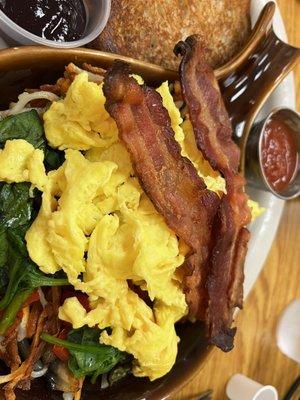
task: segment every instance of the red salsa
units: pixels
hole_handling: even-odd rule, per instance
[[[298,157],[295,133],[285,122],[277,118],[271,118],[266,125],[263,135],[261,147],[261,160],[264,173],[266,178],[272,189],[278,192],[283,192],[293,180],[296,175],[298,167]]]

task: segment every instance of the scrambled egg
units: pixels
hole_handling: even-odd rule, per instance
[[[258,203],[250,199],[248,199],[248,207],[250,208],[251,212],[251,216],[252,216],[251,220],[253,221],[255,220],[265,212],[265,208],[261,207]]]
[[[173,98],[169,90],[168,82],[164,82],[157,90],[162,98],[164,107],[168,110],[171,119],[171,123],[175,136],[176,141],[180,144],[181,150],[181,155],[188,158],[193,164],[197,171],[199,176],[203,179],[208,189],[218,193],[226,193],[226,183],[224,178],[210,166],[209,162],[205,160],[202,154],[198,149],[196,144],[192,126],[188,118],[183,122],[179,109],[175,105]]]
[[[173,325],[187,313],[187,307],[176,270],[184,262],[184,251],[176,236],[168,227],[144,193],[134,175],[129,155],[118,137],[116,125],[103,108],[105,100],[101,86],[88,82],[86,74],[81,74],[75,79],[64,100],[54,103],[44,115],[46,136],[51,145],[66,150],[66,162],[56,171],[50,172],[44,191],[42,205],[38,216],[27,233],[26,238],[29,255],[45,273],[53,273],[63,268],[74,287],[88,294],[93,309],[87,313],[76,298],[67,299],[59,313],[60,318],[69,322],[76,328],[85,325],[112,328],[111,334],[105,332],[100,336],[103,343],[110,344],[133,355],[136,360],[134,374],[155,379],[167,373],[176,360],[178,338]],[[131,289],[134,284],[147,293],[154,306],[151,307]],[[84,155],[78,150],[87,150]]]
[[[44,126],[47,139],[50,145],[61,150],[68,149],[87,150],[93,147],[107,147],[118,139],[118,131],[115,123],[104,108],[105,98],[102,91],[102,86],[88,81],[88,76],[85,72],[78,75],[68,91],[63,101],[53,102],[50,108],[44,115]]]
[[[199,176],[203,179],[208,189],[222,195],[222,193],[226,193],[226,184],[225,180],[218,171],[215,171],[211,166],[208,161],[205,160],[202,154],[198,149],[196,143],[192,125],[188,118],[183,121],[179,111],[175,104],[172,96],[169,90],[168,82],[164,82],[157,90],[160,94],[162,98],[164,107],[167,109],[170,116],[172,128],[175,134],[176,141],[180,144],[181,150],[181,155],[188,158],[193,164],[197,171]],[[253,221],[262,214],[265,210],[264,208],[260,207],[258,203],[250,199],[248,201],[248,205],[251,211],[252,221]]]
[[[167,373],[175,362],[178,339],[175,332],[174,323],[186,314],[187,308],[184,295],[174,274],[179,265],[184,261],[184,256],[180,254],[177,237],[170,230],[144,194],[136,179],[131,177],[131,166],[128,155],[124,148],[117,152],[116,145],[121,149],[123,145],[119,143],[104,151],[99,157],[100,161],[90,161],[77,150],[67,150],[65,162],[59,170],[49,174],[49,182],[43,195],[42,207],[39,215],[27,233],[26,237],[29,255],[45,273],[52,273],[62,268],[75,288],[88,294],[92,304],[92,311],[87,313],[76,298],[68,299],[60,310],[60,318],[72,323],[75,328],[85,325],[112,328],[112,335],[102,334],[101,341],[133,354],[138,361],[135,370],[136,375],[147,376],[154,379]],[[146,290],[154,304],[153,310],[128,287],[128,280]],[[95,151],[89,156],[96,158]],[[125,163],[125,168],[119,168]]]
[[[110,327],[112,332],[103,331],[100,341],[132,354],[135,360],[133,373],[137,376],[147,376],[152,380],[165,375],[175,363],[178,339],[174,324],[187,314],[187,307],[181,285],[178,268],[184,261],[186,249],[166,224],[143,191],[134,175],[128,152],[119,140],[116,125],[104,108],[105,100],[101,86],[88,81],[86,72],[76,77],[69,89],[65,99],[53,103],[44,116],[45,133],[50,145],[65,151],[65,161],[60,168],[45,175],[43,164],[43,154],[23,140],[8,141],[0,156],[0,179],[11,182],[30,181],[43,191],[41,208],[36,219],[26,234],[27,247],[31,259],[46,273],[52,274],[63,268],[72,286],[89,295],[91,311],[87,312],[75,297],[67,299],[59,311],[60,318],[71,323],[75,329],[85,325],[103,328]],[[169,113],[176,138],[182,149],[182,154],[190,159],[209,188],[220,194],[225,191],[225,182],[219,173],[213,170],[196,148],[191,125],[187,119],[184,123],[169,91],[168,84],[164,83],[158,90]],[[133,291],[134,286],[147,293],[149,300],[145,301]]]
[[[0,151],[0,180],[5,181],[9,183],[14,182],[31,182],[34,186],[43,191],[44,186],[46,183],[47,179],[43,162],[44,158],[44,154],[42,150],[36,149],[29,143],[27,141],[20,139],[10,140],[6,141],[4,149]]]

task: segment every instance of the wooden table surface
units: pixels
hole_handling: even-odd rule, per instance
[[[236,373],[242,373],[253,379],[265,384],[274,385],[278,390],[280,399],[289,386],[300,373],[300,365],[284,356],[276,346],[275,331],[278,318],[286,306],[293,300],[300,297],[300,197],[286,204],[279,229],[266,263],[260,276],[244,305],[244,309],[239,315],[236,322],[238,328],[234,350],[226,355],[217,349],[202,370],[175,396],[174,400],[196,400],[199,393],[209,388],[214,390],[213,400],[226,400],[225,385],[229,378]],[[285,24],[290,43],[300,48],[300,0],[277,0]],[[297,109],[300,110],[300,64],[295,71],[297,94]]]

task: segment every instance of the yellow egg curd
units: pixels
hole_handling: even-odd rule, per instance
[[[74,80],[64,100],[53,103],[44,116],[46,137],[51,145],[66,150],[66,160],[58,170],[49,173],[39,214],[26,235],[27,245],[30,257],[45,273],[53,273],[63,268],[74,288],[88,294],[92,310],[87,313],[75,297],[67,299],[59,311],[60,318],[71,323],[75,329],[85,325],[102,328],[111,327],[111,333],[103,332],[100,339],[102,343],[110,344],[135,356],[134,375],[156,379],[167,373],[175,363],[178,339],[173,325],[187,313],[187,307],[177,270],[184,260],[184,251],[175,234],[170,230],[143,191],[134,175],[129,155],[119,139],[116,125],[104,109],[105,99],[101,87],[88,81],[87,74],[83,73]],[[147,303],[134,292],[134,286],[147,293],[149,299]]]

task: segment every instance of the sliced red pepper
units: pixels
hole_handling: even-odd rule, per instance
[[[65,363],[68,361],[70,355],[68,350],[66,348],[55,345],[54,345],[52,350],[55,356],[60,360]]]
[[[53,352],[55,356],[63,362],[67,362],[69,358],[70,354],[68,350],[66,348],[56,345],[54,345],[52,349]],[[58,338],[61,339],[66,339],[68,335],[69,330],[68,329],[64,329],[59,333]]]

